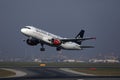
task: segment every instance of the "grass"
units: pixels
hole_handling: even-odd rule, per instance
[[[113,63],[115,64],[111,63],[79,63],[75,62],[71,63],[63,62],[56,63],[58,62],[55,62],[51,63],[45,63],[47,67],[48,66],[61,67],[67,66],[66,67],[72,66],[75,67],[101,67],[99,66],[104,67],[110,67],[108,66],[115,67],[120,67],[120,64],[118,63]],[[0,62],[0,66],[6,66],[4,67],[11,66],[17,67],[26,66],[38,66],[42,63],[36,62]]]
[[[6,77],[15,75],[16,73],[9,71],[1,69],[0,70],[0,77]]]
[[[64,62],[60,62],[62,63],[47,63],[47,66],[59,66],[60,67],[64,66],[68,67],[66,66],[70,67],[69,66],[82,67],[94,67],[92,66],[97,67],[101,67],[99,66],[104,67],[110,67],[108,66],[115,67],[120,67],[120,64],[118,63],[113,63],[115,64],[111,63],[78,63],[80,62],[76,63],[78,62],[69,63],[65,62],[67,63]]]
[[[11,66],[15,67],[28,66],[39,66],[39,63],[31,62],[0,62],[0,66],[3,67],[1,66],[7,67]]]

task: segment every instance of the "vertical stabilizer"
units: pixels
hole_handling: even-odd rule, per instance
[[[85,31],[83,30],[82,29],[76,37],[75,36],[76,39],[83,38]],[[81,45],[81,41],[80,41],[75,42]]]
[[[85,31],[83,30],[81,30],[77,36],[74,38],[83,38],[84,34]]]

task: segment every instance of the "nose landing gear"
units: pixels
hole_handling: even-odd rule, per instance
[[[42,48],[40,48],[40,51],[45,51],[44,45],[45,44],[41,43]]]

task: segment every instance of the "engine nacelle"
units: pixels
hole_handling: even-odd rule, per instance
[[[27,39],[26,42],[28,45],[34,46],[38,44],[40,42],[36,39]]]
[[[52,43],[57,46],[60,45],[61,45],[61,41],[58,39],[52,39]]]

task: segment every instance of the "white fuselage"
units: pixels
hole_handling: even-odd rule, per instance
[[[31,26],[26,26],[26,27],[21,29],[21,32],[25,35],[29,37],[37,39],[42,42],[43,42],[48,45],[57,47],[55,45],[54,46],[50,40],[54,38],[59,39],[65,39],[59,36],[57,36],[48,32],[45,31]],[[74,42],[68,41],[70,42],[67,42],[61,43],[60,47],[64,49],[75,50],[80,50],[81,49],[79,44],[78,44]]]

